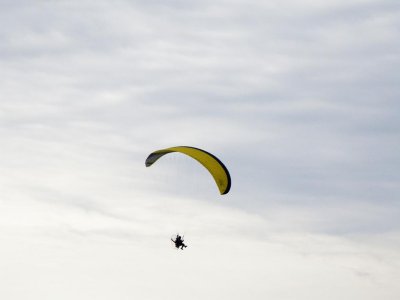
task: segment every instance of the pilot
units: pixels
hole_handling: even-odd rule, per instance
[[[188,246],[183,243],[184,241],[180,235],[179,234],[175,237],[177,238],[174,240],[170,239],[175,243],[175,247],[178,248],[180,248],[182,250]]]

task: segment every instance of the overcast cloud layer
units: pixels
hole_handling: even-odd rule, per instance
[[[39,0],[35,1],[2,1],[0,7],[0,299],[175,299],[180,291],[188,299],[374,299],[397,300],[400,296],[400,203],[400,95],[398,86],[400,82],[400,4],[396,1],[318,1],[243,1],[72,1]],[[145,169],[144,160],[152,150],[178,145],[196,146],[216,154],[230,169],[233,189],[222,197],[206,170],[186,157],[177,155],[165,157],[150,168]],[[168,239],[177,232],[184,233],[189,246],[185,251],[175,251]]]

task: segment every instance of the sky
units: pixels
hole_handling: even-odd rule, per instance
[[[0,298],[10,300],[83,299],[200,299],[351,300],[400,299],[400,257],[400,100],[399,86],[400,48],[400,4],[394,0],[270,0],[200,0],[95,1],[55,0],[15,1],[1,0],[0,10]],[[230,194],[221,196],[211,176],[200,164],[183,155],[169,154],[147,169],[144,164],[146,157],[155,150],[178,145],[188,145],[204,149],[216,155],[229,169],[232,179]],[[184,234],[188,249],[176,250],[170,240],[177,233]]]

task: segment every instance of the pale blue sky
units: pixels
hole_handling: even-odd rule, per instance
[[[175,299],[179,289],[190,299],[321,299],[399,299],[400,293],[397,282],[400,275],[400,203],[400,151],[399,52],[400,7],[397,1],[222,1],[92,1],[38,0],[34,1],[3,1],[0,5],[0,181],[0,298],[12,299]],[[205,149],[217,155],[231,171],[232,189],[228,195],[220,196],[210,176],[196,163],[178,155],[164,158],[147,170],[143,161],[152,150],[177,145],[189,145]],[[181,254],[172,249],[168,239],[177,231],[185,233],[189,247]]]

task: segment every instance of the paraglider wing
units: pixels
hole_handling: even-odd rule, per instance
[[[145,161],[146,167],[150,166],[154,163],[161,157],[166,154],[173,152],[177,152],[185,154],[191,157],[196,160],[204,166],[210,173],[213,177],[220,191],[221,195],[226,194],[229,192],[231,185],[231,180],[230,175],[228,170],[225,166],[217,157],[210,153],[206,151],[202,150],[198,148],[186,146],[179,146],[158,150],[151,153]]]

